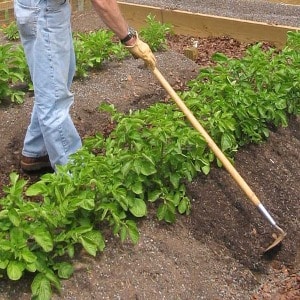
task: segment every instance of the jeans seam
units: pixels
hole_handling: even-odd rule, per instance
[[[58,94],[58,90],[57,86],[55,82],[54,73],[53,59],[51,49],[51,41],[50,36],[51,35],[47,34],[47,47],[49,63],[50,68],[51,72],[51,79],[53,83],[54,87],[54,95],[55,99],[54,106],[54,110],[55,112],[58,110],[57,107],[57,102],[59,99]],[[67,141],[63,133],[63,129],[61,124],[58,124],[58,127],[59,135],[61,139],[61,143],[65,152],[64,154],[66,154],[68,149],[68,146]],[[47,23],[47,16],[45,16],[46,20]]]

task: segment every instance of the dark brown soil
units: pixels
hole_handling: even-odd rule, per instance
[[[94,259],[82,252],[78,254],[75,263],[76,271],[71,279],[64,281],[61,295],[55,295],[54,299],[259,299],[300,299],[300,238],[299,234],[300,156],[300,117],[291,117],[288,128],[279,128],[272,131],[269,139],[260,145],[248,145],[237,153],[235,163],[237,169],[278,223],[288,233],[282,244],[267,255],[263,255],[263,248],[271,242],[273,230],[265,220],[239,189],[225,170],[215,167],[208,176],[200,175],[188,186],[188,193],[192,201],[192,211],[190,216],[179,216],[176,224],[168,225],[158,222],[151,209],[148,216],[139,222],[141,241],[135,246],[128,243],[121,244],[118,238],[107,235],[107,248]],[[122,112],[146,107],[157,101],[169,98],[149,71],[144,68],[141,61],[129,59],[122,62],[106,62],[101,70],[92,73],[86,81],[74,81],[75,103],[72,110],[72,116],[82,137],[90,136],[97,132],[108,133],[111,127],[110,118],[96,109],[102,101],[112,103]],[[170,51],[156,54],[159,68],[176,90],[183,90],[186,82],[196,76],[200,67],[211,65],[211,55],[217,51],[233,57],[240,57],[247,46],[227,37],[199,39],[199,58],[196,63],[182,55],[185,48],[191,44],[191,37],[177,36],[169,38]],[[28,93],[25,103],[19,106],[2,104],[0,108],[1,127],[0,162],[0,188],[8,183],[9,172],[16,171],[25,178],[35,182],[40,174],[29,176],[20,171],[19,160],[23,138],[29,120],[33,97]],[[4,279],[0,283],[0,299],[30,299],[30,277],[17,282],[10,282]],[[94,12],[73,15],[73,29],[87,31],[99,28]]]

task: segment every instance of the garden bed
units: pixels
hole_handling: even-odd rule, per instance
[[[103,253],[94,259],[81,252],[76,258],[75,263],[76,271],[71,279],[64,281],[62,295],[53,297],[59,299],[277,299],[299,299],[300,238],[297,231],[299,227],[300,161],[300,118],[294,117],[290,119],[289,127],[274,129],[267,141],[260,145],[250,145],[240,150],[235,159],[235,166],[240,172],[278,222],[288,233],[281,247],[267,256],[262,255],[263,248],[270,242],[272,230],[263,218],[239,190],[228,174],[222,169],[214,168],[208,176],[201,175],[188,185],[188,193],[192,200],[192,210],[190,216],[180,216],[174,225],[159,223],[151,210],[146,218],[139,222],[141,237],[140,242],[135,246],[129,243],[124,244],[107,232],[107,247]],[[109,133],[112,126],[110,118],[105,114],[98,111],[99,104],[104,101],[115,105],[118,110],[124,112],[144,108],[158,101],[168,101],[167,95],[141,61],[129,59],[121,62],[108,62],[104,64],[101,71],[92,73],[88,80],[74,82],[75,103],[72,110],[73,119],[82,137],[88,137],[100,131],[105,134]],[[233,57],[240,57],[247,46],[227,37],[199,39],[199,58],[196,63],[188,59],[182,54],[185,47],[191,43],[191,37],[177,36],[169,39],[171,51],[156,54],[159,68],[176,90],[183,90],[187,81],[195,77],[201,67],[212,64],[211,55],[217,51]],[[23,138],[29,120],[32,103],[32,95],[28,95],[24,104],[20,106],[12,105],[5,105],[0,108],[0,116],[2,121],[0,153],[2,159],[0,163],[0,183],[1,187],[8,183],[8,174],[15,170],[25,178],[35,182],[39,175],[31,176],[22,173],[19,167],[19,160]],[[17,283],[4,280],[0,282],[1,299],[30,299],[30,283],[28,278]],[[100,24],[95,24],[95,14],[86,13],[74,15],[74,30],[95,30]]]

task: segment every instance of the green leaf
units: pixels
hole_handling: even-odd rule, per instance
[[[156,170],[154,162],[149,157],[144,154],[143,153],[143,157],[146,158],[142,160],[138,160],[137,162],[140,168],[140,171],[143,175],[148,176],[156,173]]]
[[[223,166],[222,162],[218,159],[217,160],[217,165],[218,167],[222,167]]]
[[[269,137],[270,133],[269,129],[267,128],[263,128],[262,130],[265,137]]]
[[[126,226],[122,226],[120,229],[120,238],[122,242],[124,242],[127,236],[127,230]]]
[[[91,199],[85,199],[80,202],[80,207],[85,208],[83,209],[89,210],[89,211],[94,209],[95,205],[95,203],[94,199],[90,198]]]
[[[36,275],[31,285],[32,296],[32,300],[50,300],[52,295],[51,286],[50,280],[43,274],[40,273]]]
[[[185,198],[182,198],[179,204],[178,209],[179,213],[182,214],[184,213],[189,214],[190,210],[190,201],[187,197],[183,197]]]
[[[180,176],[177,172],[174,172],[170,174],[170,180],[174,188],[176,189],[178,188],[181,177]]]
[[[166,222],[173,223],[175,222],[175,214],[176,212],[174,204],[175,203],[169,202],[166,204],[167,208],[165,212],[164,219]]]
[[[159,190],[152,190],[148,192],[148,201],[150,202],[154,202],[160,197],[161,193],[161,191]]]
[[[19,226],[21,221],[20,218],[20,217],[17,211],[15,211],[17,210],[13,208],[8,211],[8,216],[10,220],[13,224],[13,225],[17,227]]]
[[[97,250],[103,251],[105,247],[105,243],[103,237],[99,231],[93,230],[83,234],[79,239],[82,244],[84,248],[90,255],[95,256],[96,256]]]
[[[19,227],[15,227],[10,230],[10,239],[13,246],[19,249],[20,249],[26,246],[26,239],[24,238],[24,234],[22,229]]]
[[[0,210],[0,219],[1,221],[5,219],[6,219],[6,218],[8,215],[8,210],[7,209],[4,209]]]
[[[185,198],[181,199],[181,200],[178,206],[178,210],[180,214],[182,214],[186,212],[187,208],[187,203],[186,198]]]
[[[91,231],[86,233],[85,236],[85,237],[90,239],[94,241],[94,242],[97,246],[100,251],[103,251],[105,247],[105,243],[104,239],[102,235],[99,231],[95,230],[93,230]]]
[[[77,238],[77,237],[82,235],[86,233],[91,231],[93,227],[89,224],[83,224],[82,226],[78,226],[73,228],[73,229],[68,232],[68,236],[71,236],[75,241]]]
[[[135,217],[142,217],[146,215],[147,213],[147,208],[145,203],[142,199],[136,198],[134,198],[133,201],[133,203],[129,210]]]
[[[64,262],[57,264],[56,267],[58,271],[58,276],[61,278],[66,279],[70,278],[74,271],[73,265],[69,263],[65,262]]]
[[[282,110],[286,108],[287,107],[287,103],[286,99],[278,99],[275,103],[275,107],[278,109]]]
[[[123,176],[127,176],[127,175],[132,167],[132,162],[131,160],[127,162],[123,165],[122,170],[122,172]]]
[[[135,222],[131,220],[128,220],[126,223],[128,227],[128,231],[130,238],[134,244],[138,244],[137,243],[139,239],[139,232],[137,226]]]
[[[83,236],[82,235],[79,239],[82,245],[87,252],[89,254],[95,257],[97,252],[97,247],[94,242],[90,240],[90,239]]]
[[[34,253],[29,250],[28,248],[23,248],[21,254],[23,259],[28,263],[33,263],[35,262],[37,258],[34,254]]]
[[[201,168],[202,172],[206,175],[208,175],[210,171],[210,165],[206,165],[202,167]]]
[[[49,231],[48,231],[42,227],[38,227],[37,229],[36,227],[33,233],[33,236],[37,243],[42,247],[45,252],[49,252],[53,250],[53,241]]]
[[[73,258],[75,253],[74,245],[71,244],[67,246],[67,252],[70,258]]]
[[[43,181],[39,181],[29,186],[25,193],[27,197],[28,196],[35,196],[40,195],[47,191],[47,187]]]
[[[0,269],[6,269],[9,262],[9,260],[7,259],[5,260],[0,260]]]
[[[24,264],[22,262],[16,261],[10,261],[7,267],[7,274],[9,278],[9,279],[14,280],[18,280],[22,277],[24,269]]]
[[[221,147],[222,151],[226,151],[227,149],[231,149],[232,147],[232,143],[231,136],[225,133],[222,135],[221,142]]]
[[[46,278],[50,280],[50,284],[51,283],[55,286],[58,291],[60,291],[61,287],[61,284],[59,279],[56,275],[52,269],[47,269],[45,273]]]
[[[212,55],[212,59],[217,62],[223,62],[228,61],[228,58],[225,54],[217,52],[216,53]]]
[[[144,162],[141,167],[141,173],[146,176],[148,176],[156,173],[156,169],[154,165],[148,162]]]
[[[142,194],[143,192],[143,186],[141,182],[140,181],[136,181],[132,186],[132,191],[136,194]]]
[[[19,174],[18,174],[14,172],[13,172],[9,175],[11,184],[14,185],[16,184],[19,178]]]
[[[0,246],[0,250],[5,251],[11,251],[12,247],[12,246],[9,240],[1,240]]]
[[[157,211],[157,216],[159,221],[163,220],[165,216],[167,209],[167,205],[163,203],[161,203],[158,208]]]
[[[26,270],[28,270],[30,272],[35,273],[37,270],[36,263],[27,263],[26,266]]]

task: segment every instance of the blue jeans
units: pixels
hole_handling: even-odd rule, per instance
[[[74,101],[74,97],[70,90],[71,85],[75,71],[75,55],[73,45],[70,19],[71,15],[70,5],[68,0],[14,0],[14,7],[15,16],[30,72],[34,88],[34,102],[30,125],[26,132],[22,154],[28,157],[40,157],[48,154],[53,168],[57,165],[67,164],[69,155],[75,152],[82,146],[81,140],[70,116],[69,110]]]

